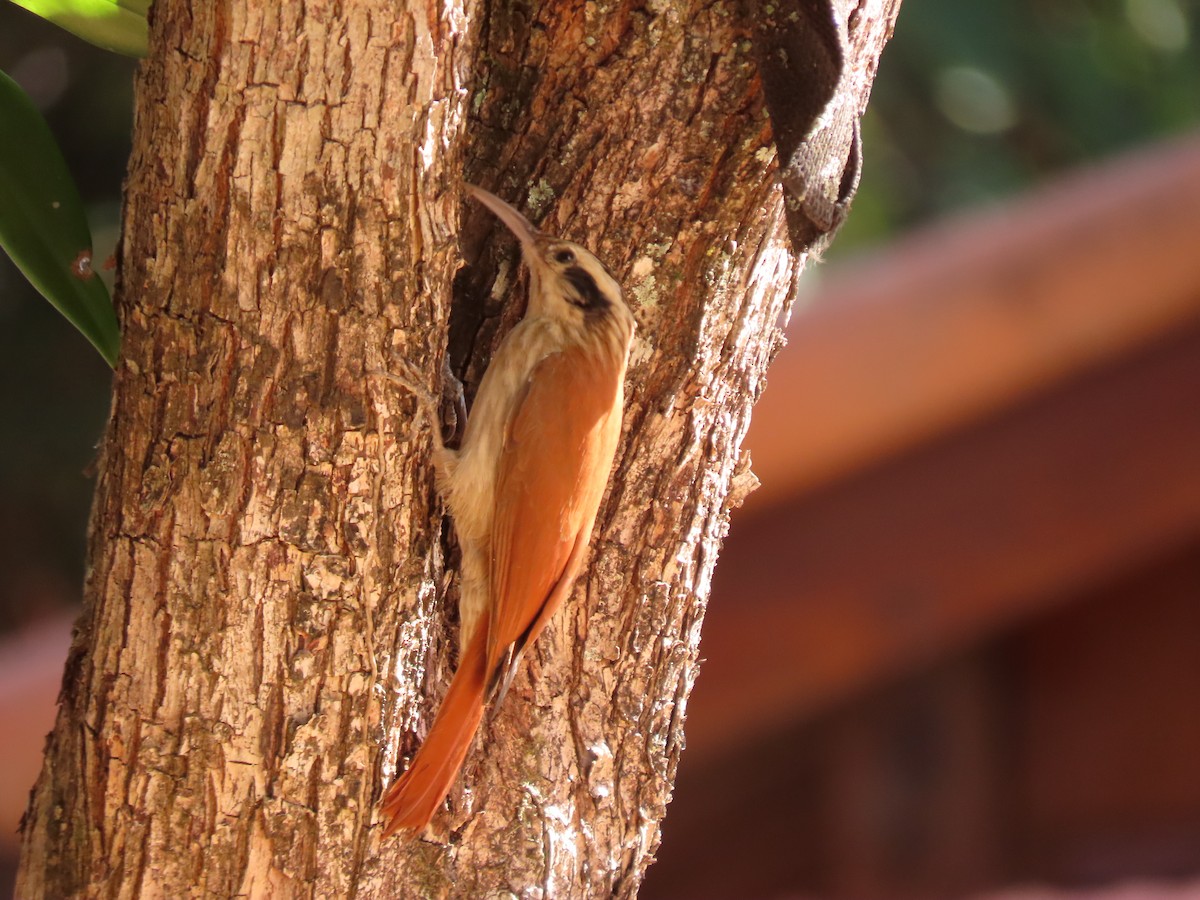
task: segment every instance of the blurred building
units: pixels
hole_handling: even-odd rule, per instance
[[[1083,892],[1141,878],[1148,898],[1187,878],[1200,893],[1200,140],[1195,135],[1072,177],[1006,207],[920,231],[826,279],[810,309],[796,316],[748,439],[763,488],[736,516],[717,571],[704,634],[705,663],[689,706],[688,741],[659,856],[643,898],[957,898],[1014,883],[1048,884]]]

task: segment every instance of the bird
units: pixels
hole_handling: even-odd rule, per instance
[[[429,824],[456,781],[489,701],[494,709],[503,698],[525,654],[569,594],[582,567],[621,433],[625,377],[636,323],[616,280],[594,254],[581,245],[539,232],[519,211],[487,190],[465,183],[465,191],[494,214],[517,237],[528,272],[528,299],[524,316],[499,345],[482,378],[457,450],[443,444],[434,396],[407,378],[388,375],[414,392],[431,426],[435,477],[461,546],[460,603],[460,661],[431,728],[407,769],[392,783],[381,803],[385,837],[397,832],[417,834]]]

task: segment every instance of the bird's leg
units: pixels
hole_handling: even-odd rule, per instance
[[[399,360],[398,363],[404,374],[396,374],[390,371],[374,370],[368,374],[383,378],[403,388],[416,399],[418,412],[425,418],[433,434],[435,446],[438,450],[443,449],[442,444],[440,413],[441,402],[420,381],[419,375],[407,361]]]
[[[399,360],[395,363],[402,369],[401,374],[376,369],[368,374],[383,378],[400,386],[413,395],[417,402],[418,413],[426,419],[430,429],[434,452],[433,457],[440,481],[444,482],[449,476],[456,453],[445,445],[441,415],[443,404],[442,400],[422,384],[419,373],[406,360]],[[448,364],[443,363],[443,383],[449,386],[452,401],[455,405],[455,419],[451,434],[457,433],[459,408],[465,409],[462,385],[450,370]]]
[[[448,358],[443,355],[442,368],[443,401],[449,400],[453,413],[453,424],[451,430],[451,439],[460,438],[465,427],[467,419],[467,413],[463,383],[457,378],[450,366]]]

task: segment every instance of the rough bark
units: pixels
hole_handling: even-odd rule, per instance
[[[653,855],[680,752],[709,581],[731,509],[754,483],[739,447],[788,311],[804,249],[791,252],[769,121],[744,8],[722,3],[421,6],[354,0],[338,4],[185,3],[155,0],[151,57],[141,70],[119,274],[124,343],[93,513],[85,606],[66,671],[60,714],[25,822],[19,897],[633,896]],[[433,489],[427,439],[404,392],[369,374],[401,356],[436,379],[445,350],[471,390],[497,338],[518,314],[514,249],[482,210],[459,205],[463,175],[519,204],[546,229],[590,245],[621,279],[641,325],[632,358],[624,438],[593,541],[592,563],[471,753],[462,778],[426,840],[380,842],[376,802],[427,726],[455,666],[454,548]],[[860,115],[896,3],[839,7],[847,52],[836,95]],[[827,166],[823,177],[842,198],[845,169]]]

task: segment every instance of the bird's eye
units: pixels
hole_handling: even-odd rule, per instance
[[[575,255],[570,249],[561,249],[555,253],[554,257],[557,262],[561,264],[569,264],[575,261]]]

